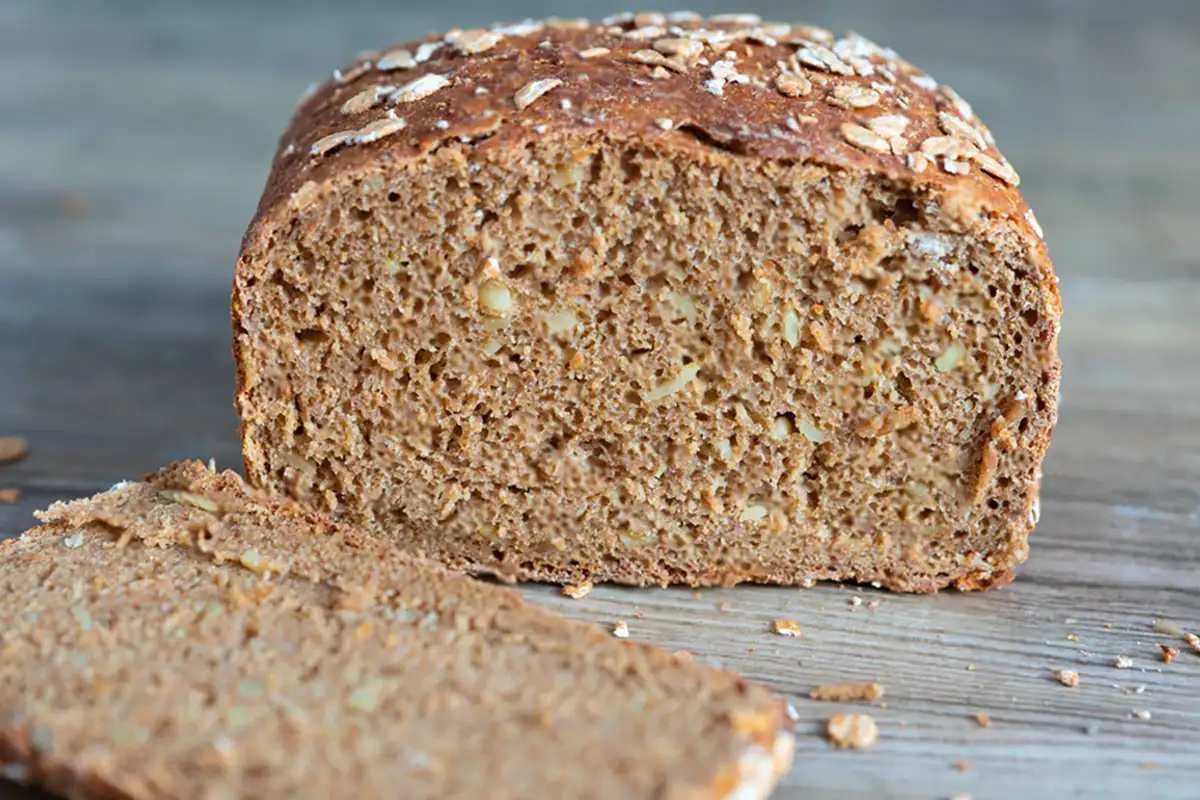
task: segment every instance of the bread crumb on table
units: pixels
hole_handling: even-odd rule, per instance
[[[818,686],[809,693],[809,697],[815,700],[837,702],[843,702],[861,700],[876,700],[884,695],[884,687],[878,683],[864,683],[858,684],[846,683],[844,684],[829,684]]]
[[[871,716],[863,714],[837,714],[830,718],[827,725],[827,732],[829,740],[836,746],[840,748],[863,749],[867,748],[874,744],[878,737],[878,729],[874,720]]]
[[[1179,655],[1180,651],[1178,648],[1165,645],[1159,645],[1162,655],[1162,660],[1165,664],[1169,664]]]
[[[21,492],[19,488],[8,487],[4,488],[0,488],[0,503],[11,505],[14,505],[19,502]]]
[[[578,584],[570,584],[562,587],[562,594],[570,598],[578,600],[585,598],[591,591],[595,587],[589,579]]]
[[[991,719],[987,714],[981,713],[977,713],[974,718],[979,727],[986,728],[990,727],[993,724]]]
[[[1113,666],[1118,669],[1129,669],[1133,667],[1133,662],[1130,657],[1123,655],[1118,655],[1114,661]]]
[[[1070,687],[1074,687],[1078,686],[1080,678],[1077,672],[1070,670],[1055,670],[1053,674],[1057,680],[1065,686]]]
[[[630,634],[628,626],[624,621],[618,621],[613,626],[612,633],[616,638],[627,639]]]
[[[16,461],[24,457],[28,451],[28,445],[26,440],[20,437],[12,436],[0,436],[0,463]]]
[[[772,621],[771,626],[774,633],[785,636],[798,637],[802,637],[802,628],[795,620],[777,619]]]

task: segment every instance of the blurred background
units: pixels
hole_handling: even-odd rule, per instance
[[[1200,781],[1200,659],[1182,660],[1174,671],[1158,667],[1149,621],[1161,615],[1200,625],[1200,86],[1200,1],[1166,0],[689,0],[694,11],[756,11],[766,18],[855,30],[897,51],[969,99],[1023,178],[1021,189],[1043,224],[1066,306],[1061,346],[1065,367],[1060,422],[1049,457],[1033,556],[1013,586],[986,596],[884,597],[878,616],[851,615],[840,589],[633,593],[604,588],[574,606],[543,586],[526,591],[567,613],[603,621],[628,616],[636,637],[723,661],[795,698],[806,725],[828,711],[804,706],[807,689],[818,681],[885,679],[894,710],[877,712],[885,739],[866,763],[828,750],[818,735],[807,737],[789,785],[810,797],[1056,796],[1194,797]],[[240,464],[228,330],[228,290],[241,236],[257,203],[277,141],[301,92],[364,49],[437,31],[547,15],[600,17],[626,8],[603,0],[350,0],[0,0],[0,434],[28,438],[30,457],[0,468],[0,486],[21,489],[16,505],[0,505],[0,539],[28,527],[31,510],[144,473],[176,458],[213,456],[222,467]],[[806,626],[801,658],[760,641],[769,616],[797,616]],[[1149,693],[1114,683],[1112,654],[1127,651],[1142,659],[1136,679]],[[1079,669],[1085,680],[1074,696],[1046,677],[1063,665]],[[990,731],[977,730],[974,714],[986,709],[998,722]],[[714,597],[732,605],[732,616],[714,618]],[[1154,710],[1153,725],[1130,720],[1138,708]],[[951,769],[964,756],[969,739],[972,769]]]

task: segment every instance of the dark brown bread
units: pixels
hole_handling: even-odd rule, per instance
[[[965,101],[892,53],[860,37],[736,15],[710,19],[642,14],[595,25],[558,21],[463,32],[363,57],[305,99],[285,135],[237,267],[233,318],[246,469],[253,483],[281,490],[446,564],[509,578],[705,584],[853,579],[911,591],[982,588],[1010,579],[1036,520],[1040,467],[1057,414],[1059,295],[1037,222],[1016,189],[1017,177]]]
[[[248,489],[237,477],[188,462],[93,498],[54,506],[41,515],[47,524],[0,548],[0,777],[32,781],[69,797],[88,798],[480,798],[754,798],[766,796],[791,758],[792,738],[782,702],[734,675],[702,668],[524,605],[516,593],[448,573],[294,506]]]

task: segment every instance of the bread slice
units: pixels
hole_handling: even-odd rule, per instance
[[[732,674],[705,669],[524,605],[516,593],[445,572],[293,505],[247,489],[237,476],[186,462],[87,500],[55,505],[41,515],[46,524],[0,548],[0,776],[34,781],[66,796],[83,798],[529,797],[765,797],[791,757],[792,739],[781,701]]]
[[[1057,414],[1059,294],[1037,221],[1015,187],[1019,180],[965,100],[866,38],[736,16],[642,15],[592,25],[555,21],[449,34],[361,58],[305,99],[286,133],[237,265],[232,312],[245,463],[249,477],[452,566],[508,578],[702,584],[845,579],[913,591],[980,588],[1008,580],[1036,520],[1040,467]]]

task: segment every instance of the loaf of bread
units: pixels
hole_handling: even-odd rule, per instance
[[[1060,300],[1038,223],[1017,190],[1018,177],[962,97],[862,36],[733,16],[649,13],[591,23],[555,20],[464,31],[363,55],[304,99],[284,137],[238,262],[232,306],[247,476],[453,567],[515,579],[706,585],[746,581],[805,584],[818,579],[861,580],[905,591],[984,588],[1010,579],[1036,520],[1040,467],[1056,418]]]
[[[675,656],[525,606],[517,593],[448,573],[302,509],[248,489],[232,472],[219,475],[191,462],[87,500],[56,505],[42,515],[46,525],[0,547],[0,777],[32,781],[72,798],[736,798],[764,798],[790,760],[793,740],[782,701],[731,674],[694,666]]]

